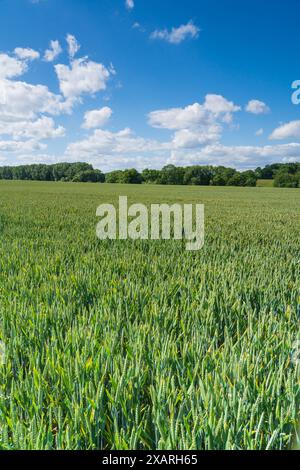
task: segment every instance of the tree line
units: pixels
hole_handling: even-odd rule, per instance
[[[79,163],[59,163],[50,165],[44,164],[38,164],[15,166],[8,166],[0,167],[0,179],[13,180],[24,180],[47,181],[83,182],[105,182],[105,175],[99,170],[94,169],[91,164],[77,162]]]
[[[40,164],[13,166],[6,166],[0,167],[0,179],[9,180],[63,181],[68,182],[86,182],[101,183],[138,184],[182,185],[219,186],[245,186],[252,187],[256,186],[258,179],[267,179],[274,180],[274,185],[278,187],[300,187],[300,163],[274,164],[252,170],[240,172],[235,169],[222,166],[201,166],[197,165],[188,167],[177,167],[173,165],[167,165],[160,170],[150,169],[146,169],[139,173],[136,169],[117,170],[105,174],[88,163],[76,162],[78,163],[59,163],[50,165]]]
[[[285,164],[274,164],[266,166],[264,169],[258,169],[261,170],[260,176],[263,179],[274,179],[274,187],[291,188],[300,188],[300,163],[287,163]]]
[[[111,183],[128,183],[140,184],[142,183],[168,185],[198,185],[209,186],[207,185],[223,186],[227,185],[234,186],[256,186],[257,178],[254,171],[250,170],[241,173],[236,170],[231,168],[206,166],[178,167],[171,165],[167,165],[160,170],[146,169],[140,173],[135,169],[120,171],[115,171],[111,172],[106,175],[106,182]]]

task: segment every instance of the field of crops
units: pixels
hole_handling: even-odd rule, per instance
[[[292,445],[297,424],[299,397],[299,366],[291,359],[295,342],[299,337],[300,283],[300,190],[265,188],[220,188],[101,185],[66,183],[0,182],[0,335],[2,354],[0,369],[0,449],[284,449]],[[119,195],[127,195],[130,203],[193,202],[204,203],[206,208],[206,245],[200,252],[188,252],[177,241],[100,241],[95,236],[96,208],[101,202],[116,203]]]
[[[273,187],[274,185],[274,180],[270,179],[269,180],[265,179],[259,179],[257,182],[257,187]]]

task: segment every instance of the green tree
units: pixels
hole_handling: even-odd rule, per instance
[[[297,188],[299,183],[299,179],[296,175],[290,174],[286,171],[282,170],[277,172],[275,177],[274,180],[274,185],[275,187],[288,188]]]
[[[122,172],[122,173],[120,182],[126,184],[141,184],[143,181],[141,174],[135,169],[129,169]]]
[[[104,183],[105,181],[105,175],[99,170],[86,170],[79,173],[73,178],[73,182],[79,182]]]
[[[154,184],[158,184],[160,179],[160,171],[158,170],[145,169],[144,171],[143,169],[142,176],[143,180],[145,183]]]
[[[106,173],[105,180],[108,183],[121,183],[122,177],[122,171],[118,170],[114,171],[113,171],[107,174]]]
[[[180,167],[177,167],[173,165],[166,165],[161,171],[159,181],[160,184],[169,185],[183,185],[184,181],[185,169]]]
[[[223,186],[227,185],[229,180],[237,173],[235,169],[229,168],[227,168],[223,166],[213,167],[213,176],[211,180],[211,184],[215,186]]]
[[[213,172],[211,168],[212,167],[202,166],[204,167],[198,166],[192,166],[194,167],[189,167],[185,168],[184,179],[184,184],[189,185],[209,185],[213,176]]]

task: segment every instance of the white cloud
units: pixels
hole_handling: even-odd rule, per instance
[[[69,144],[62,158],[43,153],[47,146],[41,141],[65,136],[65,128],[57,125],[52,116],[67,112],[71,112],[75,103],[80,102],[83,94],[92,95],[99,91],[106,89],[108,79],[115,73],[113,66],[106,68],[103,64],[90,61],[87,57],[73,59],[80,47],[75,37],[68,34],[67,39],[71,61],[69,65],[57,64],[55,68],[62,95],[53,93],[45,85],[33,85],[16,78],[26,72],[30,60],[39,58],[38,52],[28,48],[15,48],[13,57],[0,52],[0,137],[0,154],[6,152],[21,161],[74,160],[82,159],[106,170],[115,168],[136,167],[140,169],[147,167],[158,168],[168,163],[180,165],[203,164],[219,164],[241,168],[249,168],[272,162],[300,160],[300,144],[270,145],[262,147],[254,146],[224,146],[220,142],[225,124],[231,124],[234,114],[242,108],[220,95],[208,94],[202,103],[195,103],[187,106],[153,111],[148,116],[150,125],[154,127],[169,130],[171,135],[164,141],[144,138],[136,135],[128,128],[115,132],[101,129],[111,117],[113,111],[108,106],[85,112],[82,128],[95,130],[88,137]],[[199,29],[191,23],[168,31],[156,32],[158,37],[177,45],[188,36],[195,37],[199,34]],[[291,121],[275,129],[269,139],[300,138],[300,121]],[[260,100],[250,100],[246,108],[247,112],[261,114],[269,111],[268,106]],[[45,50],[44,60],[52,62],[62,50],[58,41],[51,41],[49,49]],[[255,135],[263,135],[263,129],[259,129]]]
[[[134,22],[132,26],[132,29],[135,29],[141,31],[139,32],[144,32],[146,31],[144,27],[138,22]]]
[[[250,100],[245,108],[247,112],[258,115],[259,114],[265,114],[269,112],[270,112],[270,108],[263,102],[258,100]]]
[[[126,8],[130,10],[131,9],[133,9],[135,5],[134,4],[134,0],[126,0],[125,3]]]
[[[9,135],[15,140],[27,139],[27,138],[36,140],[51,139],[59,137],[63,137],[65,134],[65,129],[61,126],[55,128],[55,123],[53,119],[45,116],[33,121],[29,120],[10,121],[0,120],[0,135]]]
[[[111,167],[116,161],[121,162],[124,156],[124,162],[131,163],[136,159],[138,164],[142,164],[141,155],[149,164],[149,158],[154,158],[157,165],[160,160],[165,164],[170,157],[170,152],[183,150],[196,152],[201,147],[218,142],[222,134],[222,124],[225,117],[236,112],[241,108],[219,95],[207,95],[203,104],[196,103],[184,108],[176,108],[154,111],[149,114],[149,123],[154,127],[175,131],[169,140],[165,142],[135,136],[131,130],[127,128],[118,132],[113,132],[99,129],[95,130],[91,136],[82,140],[69,144],[65,156],[69,158],[74,157],[92,161],[105,161],[106,166],[110,166],[106,158],[112,156]],[[91,129],[94,115],[86,116],[85,127]]]
[[[112,75],[116,75],[117,73],[115,68],[112,62],[111,62],[108,68],[109,73]]]
[[[231,120],[232,113],[236,112],[241,110],[240,106],[235,105],[232,101],[229,101],[221,95],[212,94],[208,94],[205,99],[204,108],[212,113],[217,116],[224,114],[226,123]]]
[[[68,34],[66,38],[66,40],[68,44],[68,48],[70,57],[73,58],[80,48],[81,47],[75,37],[74,35]]]
[[[172,143],[173,148],[183,148],[187,149],[200,147],[217,141],[220,139],[222,132],[222,127],[216,124],[211,124],[213,125],[207,126],[202,129],[194,131],[188,129],[184,129],[180,130],[175,133],[173,138]]]
[[[202,148],[196,151],[187,152],[186,150],[173,150],[168,163],[185,166],[199,164],[221,165],[235,167],[241,169],[246,169],[253,168],[270,163],[286,161],[287,159],[300,160],[300,144],[290,144],[258,147],[260,146],[225,146],[221,144],[214,144]]]
[[[265,129],[261,128],[257,130],[255,134],[257,136],[262,136],[264,134],[264,130]]]
[[[14,52],[17,57],[23,60],[34,60],[39,58],[40,56],[39,52],[36,51],[30,48],[25,48],[17,47],[19,48],[15,48]]]
[[[60,163],[61,161],[61,156],[53,154],[47,153],[42,153],[39,151],[35,151],[35,153],[29,153],[25,152],[21,152],[16,155],[15,154],[14,164],[21,165],[21,164],[25,165],[30,164],[43,164],[47,163],[48,164]]]
[[[47,146],[44,144],[42,144],[35,140],[19,141],[5,141],[1,140],[0,143],[0,151],[7,152],[15,153],[26,152],[33,152],[46,149]]]
[[[23,74],[27,71],[27,66],[26,62],[20,60],[3,53],[0,53],[0,79],[5,78],[10,78],[19,76]]]
[[[61,93],[67,98],[77,98],[84,93],[93,94],[101,90],[106,90],[106,83],[110,76],[110,73],[104,65],[91,61],[86,58],[80,58],[72,62],[70,66],[59,64],[55,66],[55,69],[59,80]]]
[[[112,112],[111,108],[107,107],[103,107],[103,108],[96,110],[92,110],[85,113],[84,118],[84,122],[82,126],[82,127],[86,129],[90,129],[104,126],[108,121],[110,118],[112,114]]]
[[[214,124],[217,119],[219,119],[223,122],[228,122],[232,120],[232,114],[240,110],[240,107],[220,95],[208,94],[206,96],[203,104],[195,103],[184,108],[173,108],[162,110],[154,111],[149,114],[149,124],[154,127],[172,130],[177,130],[209,125]]]
[[[154,111],[149,114],[149,124],[154,127],[158,128],[162,128],[171,130],[175,130],[187,128],[200,124],[206,124],[208,121],[208,114],[204,106],[198,103],[194,103],[193,105],[190,105],[184,108],[172,108],[161,110]]]
[[[282,125],[274,130],[270,136],[270,140],[282,140],[292,138],[300,139],[300,120],[296,120]]]
[[[220,95],[207,94],[203,104],[195,103],[184,108],[173,108],[162,110],[154,111],[149,114],[149,124],[154,127],[176,131],[170,143],[170,148],[194,148],[220,141],[222,134],[223,128],[221,124],[232,122],[233,114],[241,109],[232,102]]]
[[[2,136],[0,143],[0,151],[15,154],[40,151],[48,147],[44,144],[40,144],[40,140],[62,137],[65,133],[65,129],[61,126],[56,127],[54,120],[51,118],[40,114],[43,113],[55,115],[70,111],[72,105],[61,96],[50,92],[46,86],[42,85],[32,85],[23,81],[11,80],[26,72],[28,62],[39,57],[39,53],[32,49],[24,48],[17,48],[13,51],[17,57],[11,57],[6,54],[0,54],[0,136]]]
[[[80,159],[90,162],[106,171],[119,168],[134,167],[141,169],[146,167],[159,168],[168,163],[184,166],[196,164],[206,164],[231,166],[242,169],[253,168],[267,163],[278,162],[289,159],[300,159],[300,144],[256,146],[227,146],[220,143],[224,122],[224,117],[231,117],[242,108],[220,95],[206,95],[203,104],[196,103],[184,108],[176,108],[154,111],[149,114],[149,122],[153,127],[166,129],[174,132],[170,139],[162,142],[152,139],[147,139],[137,136],[128,128],[118,132],[112,132],[107,130],[97,129],[88,138],[69,144],[64,156],[65,159]]]
[[[33,119],[38,115],[42,113],[57,115],[66,112],[70,112],[72,104],[70,101],[63,101],[62,97],[53,93],[44,85],[32,85],[28,83],[20,81],[15,81],[4,79],[0,79],[0,119],[11,120]]]
[[[276,162],[300,160],[300,144],[290,144],[270,146],[226,146],[217,142],[202,146],[202,142],[198,142],[195,146],[185,142],[184,146],[175,146],[173,142],[160,142],[135,136],[129,128],[115,133],[98,129],[89,138],[69,144],[64,156],[64,160],[74,160],[78,159],[93,163],[95,166],[107,171],[129,167],[134,167],[138,169],[142,169],[147,167],[158,168],[170,163],[180,166],[198,165],[222,165],[245,169],[254,168],[263,164]]]
[[[146,157],[147,153],[158,152],[166,148],[165,144],[156,141],[135,136],[131,129],[126,128],[118,132],[112,132],[107,130],[97,129],[86,139],[69,144],[66,150],[65,156],[69,158],[89,160],[90,161],[108,156],[108,155],[120,158],[125,156],[132,158],[137,155]]]
[[[150,39],[157,39],[164,40],[172,44],[179,44],[188,38],[196,39],[198,36],[200,31],[199,27],[195,25],[191,20],[187,24],[179,26],[178,28],[173,27],[170,31],[166,29],[160,30],[156,30],[150,34]]]
[[[81,98],[84,93],[92,95],[101,90],[105,90],[107,79],[116,73],[112,63],[108,69],[103,64],[90,61],[87,57],[76,59],[72,59],[80,47],[74,36],[68,35],[69,53],[72,61],[69,65],[57,64],[55,69],[62,94],[54,94],[44,85],[35,85],[15,79],[27,71],[29,61],[39,57],[39,53],[32,49],[18,48],[14,50],[15,58],[4,53],[0,53],[0,136],[2,136],[0,151],[18,155],[28,155],[32,152],[34,161],[36,153],[48,147],[40,141],[62,137],[66,134],[65,127],[57,126],[51,116],[59,115],[63,113],[71,113],[75,104],[81,102]],[[104,125],[112,113],[111,108],[106,107],[86,112],[84,127],[92,128]],[[45,51],[44,58],[47,62],[53,61],[62,50],[58,41],[51,41],[49,49]],[[124,138],[124,133],[120,132],[119,139]]]
[[[57,56],[62,52],[62,48],[58,40],[51,40],[50,43],[49,49],[46,50],[44,56],[44,60],[48,62],[50,62],[54,61]]]
[[[243,170],[276,162],[289,162],[300,161],[300,144],[290,144],[260,147],[256,146],[227,146],[220,144],[207,145],[199,149],[173,149],[160,142],[146,140],[135,136],[130,130],[126,129],[116,133],[100,130],[95,131],[94,135],[89,139],[69,145],[63,157],[42,153],[32,153],[41,151],[37,142],[31,141],[26,144],[28,150],[19,142],[10,142],[0,145],[0,150],[9,148],[11,152],[15,152],[18,162],[28,163],[52,163],[62,161],[75,161],[80,160],[88,162],[105,171],[135,167],[139,170],[146,168],[159,168],[170,163],[180,166],[197,165],[221,165],[234,167]]]
[[[39,142],[41,140],[62,137],[65,133],[65,129],[61,126],[56,127],[53,119],[46,116],[39,117],[40,113],[57,114],[64,111],[66,107],[66,103],[62,101],[61,97],[50,92],[46,86],[40,85],[31,85],[24,82],[5,79],[0,79],[0,136],[8,136],[11,140],[0,139],[0,151],[14,153],[24,153],[39,151],[47,147]]]

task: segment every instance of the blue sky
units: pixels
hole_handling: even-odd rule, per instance
[[[105,171],[118,168],[159,168],[168,163],[184,166],[194,164],[222,164],[239,168],[252,168],[274,162],[300,160],[300,107],[292,103],[292,83],[300,77],[298,48],[300,3],[296,0],[273,0],[272,4],[254,0],[103,0],[0,0],[0,165],[41,162],[86,161]]]

